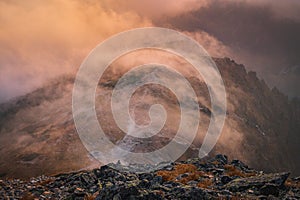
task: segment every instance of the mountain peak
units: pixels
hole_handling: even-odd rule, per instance
[[[0,154],[2,158],[0,162],[0,176],[5,177],[28,177],[46,174],[58,173],[86,168],[91,168],[100,164],[85,149],[77,135],[72,116],[72,93],[74,77],[70,75],[61,77],[30,93],[0,105]],[[215,58],[214,60],[223,78],[227,94],[227,118],[221,136],[211,154],[225,153],[231,158],[243,159],[248,165],[271,172],[289,170],[295,175],[300,173],[299,168],[300,160],[297,154],[300,150],[297,141],[299,141],[300,107],[298,101],[289,101],[287,97],[275,89],[270,90],[263,80],[259,80],[255,72],[247,72],[244,66],[228,58]],[[180,112],[176,98],[171,92],[163,88],[148,86],[137,90],[131,103],[135,114],[135,119],[142,123],[148,122],[148,108],[155,102],[160,102],[167,109],[169,120],[158,137],[149,143],[155,148],[169,142],[177,132],[174,122],[180,122]],[[96,93],[96,112],[100,123],[108,138],[116,144],[124,144],[122,140],[126,134],[116,127],[110,108],[110,96],[113,88],[120,75],[116,72],[111,71],[105,75],[105,78],[100,80]],[[197,150],[201,145],[209,124],[211,113],[210,97],[205,83],[193,75],[187,78],[196,92],[201,113],[201,124],[196,138],[191,149],[179,159],[185,159],[197,156]],[[138,145],[131,151],[152,150],[140,142],[133,143]],[[164,137],[163,142],[156,139]]]

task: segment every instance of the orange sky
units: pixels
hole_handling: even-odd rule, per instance
[[[34,87],[41,85],[44,79],[51,78],[74,69],[78,68],[85,56],[101,41],[114,34],[131,28],[152,25],[147,20],[143,19],[132,12],[126,12],[121,15],[117,14],[113,11],[104,11],[100,4],[93,3],[83,3],[77,0],[71,1],[56,0],[50,1],[31,0],[27,1],[0,1],[0,22],[1,26],[0,31],[0,84],[2,88],[0,99],[13,96],[17,93],[24,91],[29,91]]]
[[[112,35],[133,28],[152,26],[151,20],[148,19],[147,15],[154,15],[154,11],[157,11],[156,3],[160,1],[155,1],[141,4],[140,1],[131,0],[126,3],[108,0],[102,1],[59,0],[45,1],[38,0],[18,1],[5,1],[1,0],[0,3],[0,22],[1,26],[0,33],[0,83],[1,87],[0,96],[0,102],[17,95],[24,94],[39,86],[44,83],[46,79],[55,77],[61,74],[71,72],[78,68],[83,60],[94,47],[102,41]],[[168,0],[169,6],[161,7],[160,13],[164,13],[172,16],[176,13],[181,13],[199,7],[199,1],[193,0],[189,0],[179,3],[172,0]],[[207,46],[218,45],[217,41],[208,35],[202,36],[208,39]],[[142,17],[135,9],[139,9],[146,13]],[[196,1],[198,6],[194,7]]]
[[[102,41],[112,35],[119,32],[134,28],[150,26],[158,26],[155,22],[177,16],[184,16],[190,13],[206,7],[213,1],[205,0],[182,0],[178,1],[170,0],[154,0],[150,1],[146,0],[67,0],[53,0],[49,1],[35,0],[28,0],[24,1],[16,0],[0,0],[0,102],[5,101],[15,96],[24,94],[31,91],[35,88],[41,86],[47,79],[55,77],[62,74],[75,71],[80,65],[83,60],[94,47]],[[186,30],[183,32],[197,39],[211,55],[221,57],[231,55],[234,59],[237,54],[233,54],[227,43],[204,30],[190,31]],[[264,0],[264,4],[268,5],[275,15],[289,19],[296,20],[300,19],[298,12],[299,4],[294,0],[288,0],[289,3],[284,4],[279,1]],[[263,4],[262,1],[255,0],[250,3],[254,5]],[[234,2],[251,2],[248,0],[235,0]],[[265,58],[255,58],[256,62]],[[170,27],[167,22],[163,27]],[[225,2],[233,2],[228,0],[222,0]],[[218,28],[222,31],[222,27]]]

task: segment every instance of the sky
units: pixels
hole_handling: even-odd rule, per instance
[[[119,32],[136,28],[153,26],[166,27],[181,31],[195,39],[214,57],[231,57],[237,62],[245,65],[246,69],[256,71],[259,77],[265,80],[270,87],[275,86],[290,97],[300,96],[300,91],[297,87],[300,82],[300,0],[287,0],[283,1],[269,0],[185,0],[178,1],[170,0],[161,1],[157,0],[144,0],[54,0],[50,1],[34,0],[21,1],[17,0],[0,0],[0,102],[6,101],[14,97],[25,94],[44,84],[47,80],[63,74],[76,72],[83,60],[94,47],[102,41]]]

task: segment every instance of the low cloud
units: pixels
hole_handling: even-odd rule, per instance
[[[163,17],[172,17],[194,11],[206,6],[209,4],[209,0],[183,0],[179,1],[169,0],[150,0],[152,1],[146,0],[129,0],[125,1],[121,0],[105,0],[101,1],[104,8],[113,10],[120,13],[123,12],[133,11],[143,17],[151,19],[159,19]]]
[[[210,56],[215,57],[228,57],[233,54],[232,50],[227,46],[219,40],[206,32],[199,30],[200,31],[192,32],[184,31],[183,33],[197,41],[209,54]]]
[[[291,96],[300,96],[299,90],[294,86],[300,84],[300,74],[291,73],[287,74],[283,77],[280,72],[284,69],[300,65],[300,14],[295,12],[300,6],[300,2],[291,0],[287,1],[281,3],[277,1],[272,4],[268,0],[263,2],[259,1],[242,1],[238,0],[234,1],[217,1],[213,0],[206,6],[190,12],[172,17],[167,17],[153,20],[155,25],[170,27],[184,31],[194,32],[205,31],[232,50],[230,57],[234,59],[238,62],[246,65],[247,69],[257,71],[259,76],[267,81],[271,87],[275,86]]]
[[[150,22],[142,18],[133,12],[124,12],[118,15],[115,11],[103,9],[97,1],[81,1],[77,0],[69,1],[62,1],[58,0],[48,1],[29,0],[27,1],[0,1],[0,21],[1,25],[0,36],[0,83],[1,87],[0,92],[0,102],[5,101],[15,96],[23,94],[44,83],[46,79],[54,77],[64,73],[69,73],[74,71],[78,68],[82,61],[96,45],[108,37],[118,32],[137,27],[150,26]]]
[[[297,0],[278,1],[268,0],[263,1],[255,0],[209,0],[187,0],[179,1],[167,0],[163,1],[133,0],[124,1],[118,0],[87,0],[83,1],[77,0],[62,1],[58,0],[48,1],[31,0],[25,1],[9,0],[0,0],[0,21],[1,25],[0,36],[0,103],[11,98],[28,92],[44,83],[46,79],[52,78],[64,73],[74,73],[83,60],[96,45],[113,34],[129,29],[148,26],[160,26],[179,30],[196,39],[212,56],[219,57],[229,56],[238,62],[246,65],[247,69],[257,71],[261,78],[265,79],[270,86],[275,86],[291,96],[300,96],[299,91],[296,87],[299,83],[299,70],[291,70],[300,66],[300,16],[299,12],[300,4]]]

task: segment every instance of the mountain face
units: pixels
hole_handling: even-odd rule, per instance
[[[83,169],[92,168],[101,164],[90,155],[82,144],[77,134],[72,116],[72,92],[74,80],[74,75],[66,75],[50,82],[43,87],[33,92],[0,105],[0,177],[18,177],[23,178],[47,174],[53,174]],[[300,138],[299,132],[300,128],[300,104],[298,100],[290,100],[276,89],[270,90],[264,81],[258,79],[255,72],[246,72],[244,66],[237,64],[228,58],[216,58],[214,60],[220,71],[226,88],[227,98],[227,116],[221,136],[211,155],[222,153],[228,155],[230,159],[241,159],[249,166],[270,172],[277,171],[289,171],[294,175],[299,175],[300,159],[298,155],[300,148],[299,144]],[[153,103],[159,103],[165,107],[168,117],[165,125],[160,133],[148,140],[139,141],[126,135],[116,126],[110,108],[110,98],[115,85],[122,74],[120,70],[115,69],[107,72],[99,82],[96,94],[96,111],[99,122],[110,140],[128,151],[139,152],[152,151],[167,144],[175,136],[180,120],[180,110],[174,94],[166,88],[156,85],[147,85],[137,89],[130,101],[130,113],[138,124],[149,124],[149,116],[146,114]],[[181,159],[197,156],[209,123],[211,112],[210,97],[206,86],[201,78],[196,77],[191,73],[185,74],[197,94],[201,117],[198,134],[194,142]],[[139,80],[139,74],[135,74],[132,80]],[[151,72],[154,76],[157,72]]]

